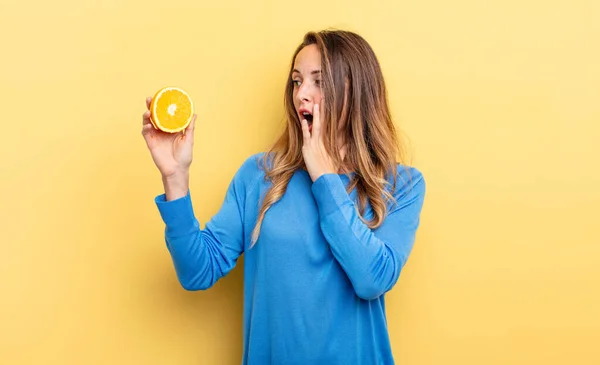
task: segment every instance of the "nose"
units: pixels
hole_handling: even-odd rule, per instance
[[[306,102],[310,101],[311,95],[309,85],[306,83],[302,83],[299,87],[296,96],[299,102]]]

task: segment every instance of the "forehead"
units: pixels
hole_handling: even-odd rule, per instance
[[[309,72],[315,70],[319,70],[321,66],[321,56],[317,46],[314,44],[306,46],[298,53],[294,62],[294,68],[302,72]]]

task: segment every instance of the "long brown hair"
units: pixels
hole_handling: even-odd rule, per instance
[[[372,229],[379,227],[385,218],[388,208],[387,203],[394,199],[389,189],[396,186],[397,163],[404,158],[388,105],[387,92],[380,65],[373,50],[364,38],[353,32],[340,30],[324,30],[319,32],[308,32],[293,55],[285,91],[284,103],[287,121],[285,130],[263,159],[263,166],[266,172],[265,178],[272,183],[263,200],[252,236],[252,245],[257,241],[266,212],[274,204],[281,199],[294,172],[305,167],[302,154],[303,140],[301,126],[294,106],[293,93],[294,87],[291,76],[296,57],[303,48],[313,44],[317,46],[321,55],[322,91],[325,99],[321,108],[325,147],[337,166],[343,166],[348,171],[354,172],[351,182],[347,188],[348,193],[357,188],[359,217]],[[337,123],[342,123],[342,137],[346,144],[346,153],[343,162],[336,142],[339,133]],[[368,221],[363,217],[369,201],[374,216]]]

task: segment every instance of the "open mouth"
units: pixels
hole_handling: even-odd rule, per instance
[[[313,115],[311,113],[307,112],[302,112],[301,115],[302,119],[306,119],[310,127],[311,124],[312,126],[313,120]]]

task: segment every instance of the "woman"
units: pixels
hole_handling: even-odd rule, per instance
[[[149,121],[149,111],[144,114],[143,134],[154,161],[162,175],[165,192],[154,200],[166,226],[165,239],[181,284],[186,290],[205,290],[233,269],[239,256],[244,252],[244,341],[243,364],[394,364],[387,328],[384,296],[395,284],[413,246],[425,192],[425,184],[420,171],[397,163],[400,149],[386,98],[386,89],[378,61],[369,44],[353,32],[328,30],[308,33],[294,55],[285,91],[286,129],[270,151],[252,156],[245,161],[235,175],[227,191],[223,205],[202,230],[194,214],[189,187],[189,168],[192,161],[194,120],[185,134],[167,135],[155,129]]]

